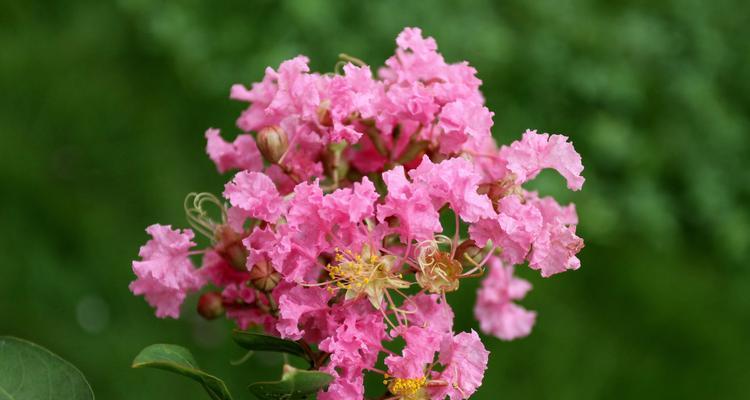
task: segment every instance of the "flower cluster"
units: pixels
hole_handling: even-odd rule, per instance
[[[233,85],[230,98],[250,103],[236,122],[242,133],[228,143],[215,128],[206,132],[208,154],[220,172],[237,171],[225,187],[222,199],[206,193],[189,195],[184,206],[193,230],[154,225],[146,230],[152,236],[132,266],[137,278],[129,287],[156,308],[156,316],[177,318],[186,294],[206,288],[197,309],[206,319],[225,314],[243,329],[260,325],[267,333],[313,346],[321,354],[315,367],[335,377],[319,399],[363,399],[363,373],[380,373],[390,399],[467,399],[480,387],[489,356],[476,331],[454,333],[453,314],[446,295],[460,288],[461,280],[485,275],[474,311],[482,331],[507,341],[528,335],[537,315],[515,304],[532,288],[528,282],[513,276],[514,265],[526,263],[545,277],[581,266],[577,256],[584,243],[576,234],[577,214],[573,205],[563,206],[522,186],[547,167],[560,172],[571,190],[579,190],[583,183],[581,158],[565,136],[526,131],[520,140],[498,148],[491,135],[494,114],[485,107],[475,69],[465,62],[449,65],[438,51],[434,40],[409,27],[398,36],[396,51],[375,74],[360,60],[343,54],[334,74],[310,73],[306,56],[299,56],[267,70],[263,79],[249,87]],[[195,249],[193,229],[211,240],[208,248]],[[453,223],[456,233],[445,233],[442,221]],[[199,268],[192,262],[202,256]]]

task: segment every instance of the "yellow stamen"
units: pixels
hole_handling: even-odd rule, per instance
[[[365,245],[359,254],[355,254],[349,249],[337,252],[334,257],[334,265],[329,264],[325,266],[331,280],[329,284],[334,284],[338,287],[347,290],[346,299],[352,299],[364,295],[368,297],[374,307],[379,309],[384,298],[385,291],[392,288],[405,288],[409,286],[408,282],[402,280],[401,274],[394,272],[396,256],[381,256],[374,254],[369,247]]]
[[[384,382],[387,386],[390,393],[404,400],[418,400],[427,398],[423,388],[426,383],[426,377],[417,378],[399,378],[387,379]]]

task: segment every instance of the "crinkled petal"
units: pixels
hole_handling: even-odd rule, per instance
[[[277,325],[277,329],[282,338],[297,340],[301,339],[305,332],[299,326],[302,317],[311,313],[326,310],[328,302],[332,296],[327,290],[321,287],[311,287],[295,286],[286,293],[280,296],[278,307],[279,307],[279,319]]]
[[[223,173],[230,170],[235,169],[257,171],[261,170],[263,166],[262,157],[253,138],[248,134],[242,134],[237,136],[233,143],[226,142],[221,137],[218,129],[208,129],[205,134],[207,141],[206,150],[210,158],[216,165],[219,172]]]
[[[179,230],[173,229],[169,226],[155,224],[150,226],[145,230],[153,237],[140,250],[141,261],[133,261],[132,267],[137,279],[130,284],[129,288],[136,295],[144,295],[149,304],[156,308],[156,316],[162,318],[167,317],[178,318],[180,312],[179,308],[187,293],[199,289],[205,282],[205,277],[196,270],[189,258],[189,251],[196,244],[192,241],[194,234],[191,229]]]
[[[441,208],[443,204],[448,203],[454,211],[458,213],[465,222],[475,222],[482,218],[489,218],[496,216],[491,201],[486,195],[478,193],[478,185],[482,178],[480,174],[476,171],[470,161],[462,157],[448,159],[436,164],[425,155],[417,168],[408,173],[415,184],[423,185],[428,192],[436,209]]]
[[[560,135],[539,134],[534,130],[527,130],[520,141],[516,141],[509,146],[502,146],[500,153],[501,157],[507,162],[507,169],[515,175],[518,183],[520,184],[530,180],[537,176],[542,169],[549,168],[555,169],[566,179],[568,188],[572,190],[580,190],[585,180],[581,175],[583,168],[581,157],[576,151],[566,136]]]
[[[473,395],[482,382],[487,365],[489,353],[485,348],[476,332],[472,330],[471,332],[463,332],[451,337],[446,337],[442,343],[439,360],[445,367],[443,371],[437,375],[438,379],[448,382],[448,385],[429,388],[434,399],[449,396],[451,400],[467,399]]]
[[[272,180],[267,175],[257,172],[243,171],[236,174],[232,181],[226,184],[224,194],[232,206],[242,211],[245,216],[270,222],[275,222],[285,209],[285,204],[283,200],[280,196]]]
[[[511,301],[522,299],[531,288],[530,283],[513,275],[514,269],[512,265],[504,266],[499,258],[494,257],[489,260],[489,274],[483,281],[477,295],[477,303],[473,312],[480,323],[481,330],[486,333],[491,334],[503,340],[511,340],[526,336],[530,333],[536,318],[536,312],[526,310]]]

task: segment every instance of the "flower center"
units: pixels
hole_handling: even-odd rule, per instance
[[[439,250],[439,241],[430,241],[422,244],[419,251],[418,262],[420,269],[416,274],[416,280],[421,286],[430,292],[435,293],[448,292],[457,290],[459,286],[459,278],[463,271],[463,267],[460,262],[451,257],[450,253]]]
[[[370,255],[365,258],[360,254],[354,254],[348,249],[342,252],[337,251],[335,255],[334,264],[328,264],[325,268],[328,272],[330,277],[340,289],[358,289],[363,287],[370,283],[371,281],[384,278],[390,270],[390,265],[388,265],[376,255]]]
[[[420,400],[426,398],[423,388],[426,383],[426,377],[423,377],[417,378],[392,378],[384,380],[384,384],[387,384],[388,389],[394,396],[401,396],[398,398],[405,400]]]
[[[332,282],[339,288],[346,290],[346,299],[352,299],[364,294],[368,297],[375,308],[379,309],[384,296],[384,291],[390,288],[403,288],[408,287],[408,283],[402,280],[401,274],[392,272],[396,257],[390,255],[382,256],[372,252],[369,247],[365,245],[360,254],[356,254],[349,250],[340,251],[337,249],[333,263],[329,264],[325,267]],[[329,291],[333,291],[333,287],[329,285]]]

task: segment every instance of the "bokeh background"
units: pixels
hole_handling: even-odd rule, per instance
[[[259,355],[239,368],[228,363],[244,354],[227,339],[228,322],[205,323],[188,311],[182,321],[156,319],[144,300],[129,294],[130,262],[147,238],[143,229],[155,221],[186,227],[181,204],[186,192],[221,191],[224,181],[204,154],[204,129],[216,126],[229,133],[243,104],[228,100],[229,85],[259,80],[264,68],[301,53],[311,57],[314,70],[331,71],[340,51],[353,54],[377,66],[393,52],[395,35],[405,26],[419,26],[436,39],[448,61],[469,60],[479,71],[488,105],[495,113],[494,135],[502,143],[512,142],[527,128],[569,134],[583,157],[587,181],[582,192],[568,193],[558,175],[542,174],[538,189],[577,203],[586,247],[581,254],[583,268],[544,280],[523,268],[520,273],[535,285],[523,305],[540,313],[532,336],[509,344],[487,337],[491,366],[476,399],[630,399],[743,398],[747,396],[750,323],[750,67],[750,6],[742,0],[589,1],[585,0],[412,2],[408,1],[201,1],[95,0],[0,2],[0,331],[44,344],[81,368],[100,399],[207,399],[197,384],[161,371],[129,369],[130,361],[141,348],[154,342],[171,342],[190,347],[205,368],[226,379],[238,399],[251,398],[243,386],[252,381],[276,377],[281,360],[277,355]],[[451,295],[459,331],[478,327],[472,320],[473,289]]]

